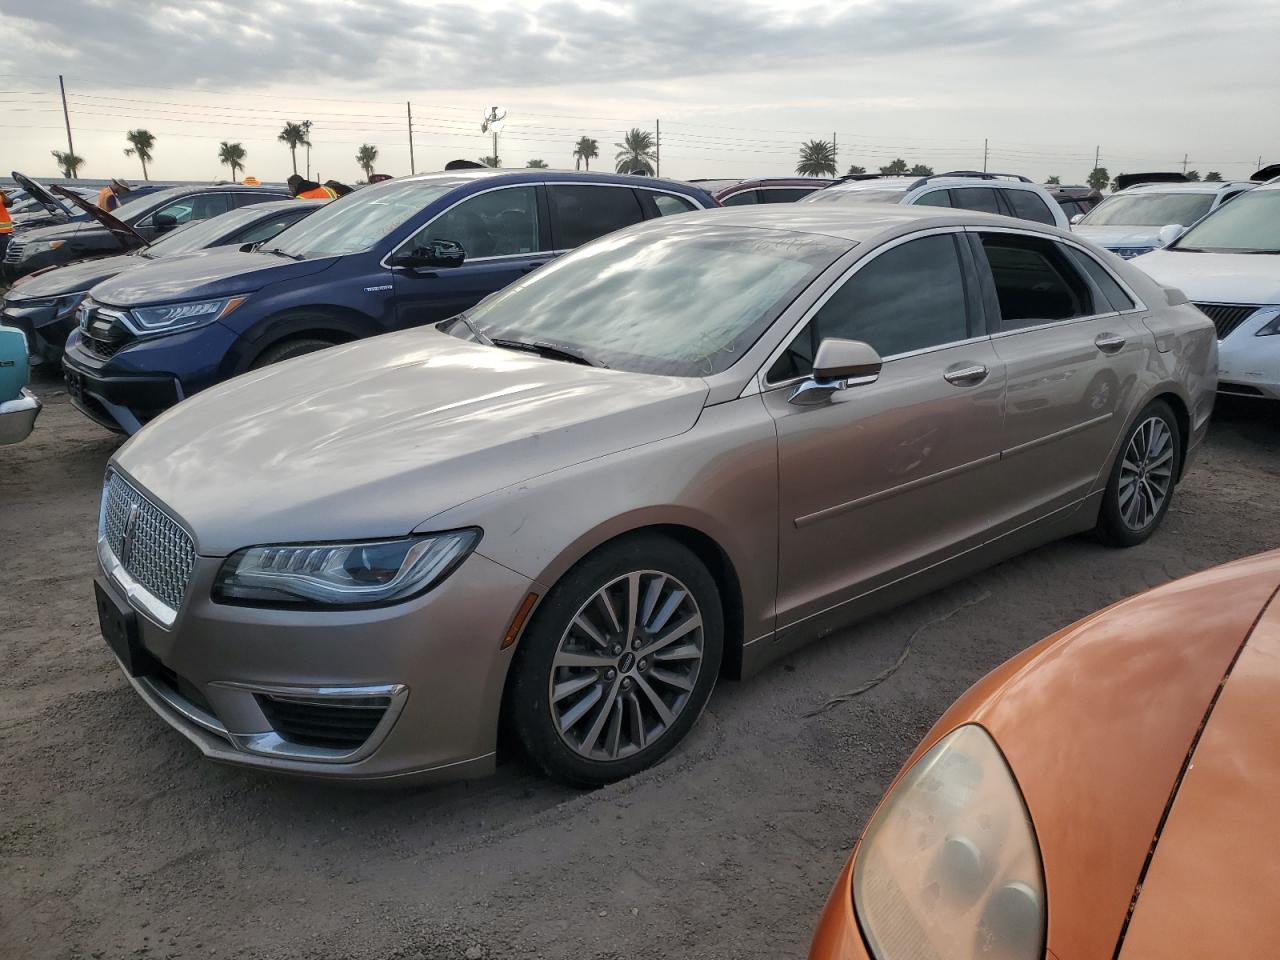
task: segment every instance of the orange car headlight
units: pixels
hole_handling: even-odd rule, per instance
[[[854,906],[864,938],[876,960],[1034,960],[1044,956],[1046,909],[1042,866],[1034,830],[1018,786],[998,747],[984,729],[966,724],[942,739],[905,774],[887,797],[867,829],[856,854],[853,881]]]

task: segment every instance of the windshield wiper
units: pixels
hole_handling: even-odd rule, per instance
[[[574,363],[596,367],[606,367],[603,363],[585,355],[566,348],[544,343],[510,339],[488,338],[490,343],[499,347],[533,353],[552,359],[558,359]]]
[[[266,248],[264,252],[280,256],[296,261],[301,261],[305,259],[302,255],[289,253],[279,248]]]
[[[494,341],[477,326],[469,317],[465,312],[460,312],[454,319],[462,322],[481,344],[488,345],[494,345]]]

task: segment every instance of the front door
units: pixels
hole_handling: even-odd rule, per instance
[[[396,325],[401,328],[434,323],[468,309],[487,296],[507,286],[551,259],[544,241],[546,233],[539,207],[538,186],[511,186],[472,195],[440,214],[400,248],[406,252],[431,240],[449,240],[462,245],[467,257],[461,266],[448,268],[393,268]]]
[[[984,332],[969,254],[959,231],[943,231],[901,240],[855,265],[852,273],[826,299],[767,373],[764,398],[778,432],[780,502],[778,623],[779,631],[982,542],[995,503],[1005,381],[1004,366]],[[878,349],[885,363],[876,382],[833,393],[828,401],[807,407],[788,401],[798,379],[808,375],[815,351],[825,336],[861,340]]]
[[[1045,236],[995,230],[972,231],[979,272],[996,306],[991,310],[994,348],[1006,367],[1008,379],[1001,483],[1007,494],[1002,527],[1013,528],[1079,502],[1104,468],[1122,424],[1118,422],[1153,343],[1134,302],[1101,263],[1082,249]]]

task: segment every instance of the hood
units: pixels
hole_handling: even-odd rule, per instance
[[[1077,224],[1071,230],[1075,234],[1098,245],[1109,248],[1118,247],[1124,248],[1133,247],[1159,247],[1159,231],[1162,227],[1124,225],[1092,226],[1085,224]]]
[[[1063,630],[998,668],[959,699],[915,752],[915,759],[960,723],[977,722],[997,741],[1021,788],[1040,846],[1049,905],[1048,948],[1052,956],[1071,958],[1113,956],[1151,844],[1216,691],[1262,610],[1280,585],[1280,553],[1271,553],[1209,570],[1115,604]],[[1174,951],[1143,956],[1256,956],[1260,953]]]
[[[1158,250],[1134,259],[1132,263],[1162,284],[1180,289],[1194,302],[1253,304],[1280,304],[1280,256],[1261,254],[1226,254],[1181,252],[1176,249]]]
[[[17,171],[12,171],[11,176],[21,187],[27,191],[29,196],[39,202],[51,216],[58,220],[63,221],[71,219],[71,211],[54,197],[46,188]]]
[[[54,185],[52,189],[65,198],[107,230],[119,243],[122,249],[126,251],[140,247],[150,246],[149,241],[134,229],[106,211],[89,202],[82,197],[58,185]]]
[[[1275,955],[1277,926],[1271,902],[1280,886],[1280,862],[1274,854],[1280,842],[1280,825],[1275,816],[1275,798],[1280,792],[1280,716],[1274,706],[1280,699],[1280,601],[1273,599],[1245,646],[1215,704],[1180,785],[1142,885],[1120,960],[1143,957],[1258,957]]]
[[[116,454],[118,466],[191,527],[201,555],[223,556],[248,545],[316,540],[347,540],[406,535],[434,515],[504,487],[590,459],[682,433],[696,423],[708,391],[703,380],[628,373],[567,363],[463,341],[429,327],[359,341],[243,376],[191,398],[146,426]]]
[[[235,249],[215,249],[193,258],[178,257],[149,262],[142,269],[132,270],[102,285],[93,295],[100,302],[121,307],[132,307],[165,302],[219,297],[252,292],[272,284],[318,273],[333,264],[337,258],[323,258],[298,262],[263,253],[242,253]]]
[[[136,268],[151,261],[128,254],[80,261],[73,264],[37,272],[16,282],[10,290],[10,299],[40,299],[87,291],[99,283],[109,279],[124,271]]]

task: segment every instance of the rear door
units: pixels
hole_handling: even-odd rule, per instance
[[[997,484],[1005,378],[1003,366],[986,335],[966,237],[958,228],[917,234],[893,243],[856,264],[851,273],[829,293],[769,367],[764,380],[764,403],[777,424],[780,498],[778,623],[781,630],[982,542],[1001,493]],[[816,348],[826,336],[866,341],[881,353],[884,367],[876,382],[841,390],[819,405],[797,405],[789,401],[794,386],[810,374]]]
[[[467,257],[461,266],[449,268],[397,268],[391,269],[396,326],[405,327],[437,322],[465,310],[550,260],[550,234],[541,186],[526,184],[495,188],[466,197],[434,218],[398,249],[408,251],[431,240],[449,240],[462,245]]]
[[[1099,261],[1082,248],[1046,236],[1001,229],[969,229],[970,240],[985,288],[995,351],[1002,360],[1008,377],[1001,485],[1007,496],[1008,523],[1016,525],[1072,505],[1085,495],[1105,464],[1118,432],[1125,426],[1119,420],[1154,342],[1140,321],[1137,301]]]

